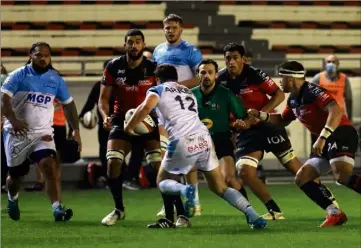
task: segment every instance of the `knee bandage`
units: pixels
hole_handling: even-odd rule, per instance
[[[252,157],[248,156],[242,156],[236,163],[236,168],[239,169],[240,169],[242,165],[247,165],[257,168],[259,161],[256,159]]]
[[[291,148],[286,151],[280,154],[277,154],[277,157],[281,164],[284,165],[288,162],[296,157],[296,155],[293,149]]]
[[[120,150],[108,150],[106,156],[107,160],[113,159],[117,159],[120,160],[121,164],[124,160],[124,151]]]
[[[159,162],[162,160],[161,155],[161,150],[159,149],[154,149],[156,150],[147,151],[145,155],[147,163],[150,164],[150,163]]]
[[[167,146],[168,142],[168,138],[162,135],[160,135],[160,139],[161,151],[166,151]]]

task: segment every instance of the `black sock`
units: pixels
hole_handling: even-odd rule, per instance
[[[166,215],[165,216],[166,218],[172,222],[174,222],[174,214],[173,199],[173,195],[169,195],[162,193],[161,193],[163,200],[164,207]]]
[[[248,196],[246,191],[244,187],[240,187],[242,188],[238,191],[248,200]]]
[[[115,206],[115,208],[121,211],[124,211],[123,201],[122,194],[122,175],[118,176],[120,177],[114,178],[109,178],[108,181],[111,192],[114,200]]]
[[[272,211],[277,212],[281,212],[280,208],[279,207],[276,202],[272,199],[266,203],[265,204],[265,205],[269,212]]]
[[[327,195],[328,198],[332,201],[336,200],[332,193],[324,184],[320,183],[319,186],[321,190],[322,190],[325,195]]]
[[[308,197],[323,209],[325,210],[328,206],[332,204],[332,202],[324,192],[321,188],[321,186],[313,181],[310,181],[308,182],[299,188],[308,196]]]
[[[360,194],[361,194],[361,176],[357,175],[352,175],[349,179],[348,184],[346,186]]]
[[[180,196],[181,195],[173,195],[173,202],[176,208],[177,214],[177,216],[181,215],[185,215],[185,212],[182,200]]]

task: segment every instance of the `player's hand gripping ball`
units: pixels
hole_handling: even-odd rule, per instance
[[[143,121],[136,125],[135,129],[134,127],[134,132],[138,135],[146,134],[151,132],[156,128],[156,124],[150,115],[148,115]],[[125,120],[124,127],[126,124],[131,118],[135,110],[136,109],[132,109],[128,110],[125,116]]]

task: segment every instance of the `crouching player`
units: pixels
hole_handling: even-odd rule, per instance
[[[319,137],[313,145],[313,152],[311,156],[296,174],[296,183],[307,196],[322,208],[326,210],[328,214],[325,221],[319,227],[342,225],[347,221],[346,215],[326,196],[320,185],[312,181],[316,178],[327,173],[332,170],[334,176],[339,183],[361,194],[361,176],[353,174],[354,158],[358,143],[358,137],[357,132],[348,119],[341,111],[339,106],[333,97],[324,89],[317,85],[305,81],[305,71],[303,65],[296,61],[284,62],[280,67],[279,74],[282,78],[281,84],[284,92],[290,93],[286,106],[282,114],[270,114],[253,109],[249,110],[249,114],[259,118],[264,121],[281,126],[286,126],[296,119],[297,119],[313,134]]]

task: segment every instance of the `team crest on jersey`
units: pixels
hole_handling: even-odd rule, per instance
[[[127,78],[125,77],[119,77],[120,78],[117,78],[115,83],[117,83],[115,84],[122,86],[120,85],[125,85],[126,81]]]
[[[302,120],[304,117],[306,115],[310,113],[311,113],[311,111],[301,107],[302,108],[292,108],[292,110],[293,112],[296,117],[297,118]]]
[[[210,119],[204,118],[206,119],[201,120],[201,121],[207,128],[208,129],[212,128],[213,124],[213,121]]]
[[[216,110],[220,109],[220,105],[215,103],[213,103],[209,101],[208,100],[205,104],[205,106],[209,107],[211,110]]]

